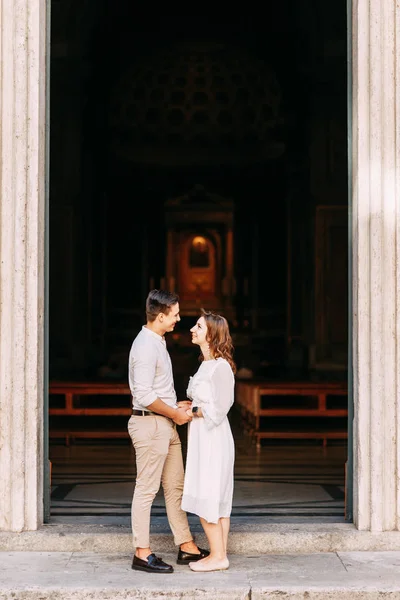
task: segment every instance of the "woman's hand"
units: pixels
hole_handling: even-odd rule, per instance
[[[188,400],[184,400],[182,401],[178,401],[177,404],[178,408],[183,408],[186,410],[191,407],[192,403],[192,402]]]
[[[191,408],[190,408],[186,410],[186,414],[191,417],[193,417],[193,414]]]
[[[177,425],[181,425],[185,424],[190,421],[191,421],[191,417],[187,413],[182,407],[178,407],[174,412],[175,413],[172,419]]]

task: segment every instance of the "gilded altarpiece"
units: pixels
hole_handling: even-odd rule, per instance
[[[234,273],[233,240],[234,206],[231,200],[209,193],[202,186],[196,186],[192,191],[185,195],[167,201],[165,206],[167,237],[166,283],[168,288],[177,292],[180,297],[181,314],[188,315],[196,314],[201,306],[209,310],[222,311],[229,319],[233,315],[233,303],[236,287]]]

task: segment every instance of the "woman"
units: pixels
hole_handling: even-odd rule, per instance
[[[187,394],[192,401],[192,407],[186,411],[193,418],[189,425],[187,457],[182,505],[183,510],[198,515],[208,540],[210,549],[210,555],[196,562],[190,562],[189,567],[194,571],[202,572],[228,569],[229,565],[227,554],[227,544],[233,493],[233,476],[235,452],[233,437],[227,415],[233,403],[236,366],[232,358],[233,348],[227,320],[221,316],[202,310],[202,315],[191,330],[192,342],[200,347],[201,352],[200,357],[201,364],[196,374],[190,378]]]

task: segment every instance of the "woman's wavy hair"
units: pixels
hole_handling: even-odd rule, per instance
[[[234,349],[228,323],[225,317],[201,309],[201,314],[204,318],[207,326],[207,339],[213,358],[224,358],[231,366],[233,373],[236,373],[236,365],[233,359],[233,355]],[[203,360],[203,356],[201,355],[199,360]]]

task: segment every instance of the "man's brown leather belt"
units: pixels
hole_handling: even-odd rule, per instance
[[[133,409],[132,411],[132,415],[135,416],[146,416],[151,415],[158,416],[162,416],[167,419],[171,422],[174,427],[175,425],[174,421],[170,418],[153,412],[143,410]]]

